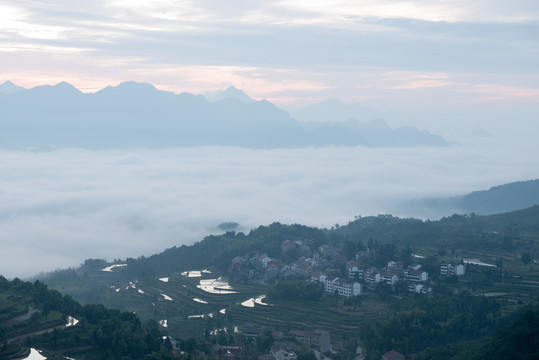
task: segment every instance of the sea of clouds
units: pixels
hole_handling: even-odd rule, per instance
[[[43,271],[76,266],[88,258],[104,258],[108,260],[154,254],[176,245],[189,244],[202,239],[205,235],[221,233],[217,227],[220,223],[230,221],[239,222],[241,232],[274,222],[295,223],[328,228],[336,224],[346,224],[358,215],[394,214],[400,216],[414,216],[398,205],[406,200],[426,197],[459,195],[514,181],[539,178],[539,161],[535,145],[500,147],[498,142],[490,140],[478,145],[458,145],[442,148],[384,148],[344,147],[256,150],[228,147],[216,147],[90,151],[79,149],[63,149],[51,151],[0,151],[0,274],[6,277],[28,277]]]

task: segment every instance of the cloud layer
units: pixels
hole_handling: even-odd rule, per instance
[[[60,150],[49,152],[0,152],[0,244],[0,273],[8,277],[33,275],[38,272],[77,265],[87,258],[122,258],[153,254],[175,245],[190,244],[208,234],[218,232],[217,225],[226,221],[239,222],[244,231],[276,221],[326,227],[352,220],[355,215],[367,215],[393,212],[401,200],[420,198],[426,196],[447,196],[461,194],[508,182],[536,178],[539,173],[539,160],[529,155],[537,152],[537,148],[524,145],[518,148],[504,149],[491,145],[483,147],[461,146],[439,149],[392,149],[334,148],[279,150],[251,150],[236,148],[200,148],[157,150],[110,151]],[[403,210],[396,215],[410,216]]]

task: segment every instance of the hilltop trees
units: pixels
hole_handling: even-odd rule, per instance
[[[533,262],[533,259],[531,253],[526,251],[527,252],[523,252],[521,256],[521,261],[526,265],[528,265]]]

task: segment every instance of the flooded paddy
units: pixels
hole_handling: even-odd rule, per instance
[[[216,279],[204,279],[200,280],[199,285],[196,287],[208,293],[215,294],[234,294],[238,292],[232,290],[234,289],[229,285],[227,281],[222,280],[220,277]]]
[[[174,301],[173,300],[172,298],[165,294],[161,293],[161,296],[163,296],[164,300],[170,301]]]
[[[101,271],[108,272],[112,272],[114,268],[122,267],[126,267],[128,265],[126,264],[114,264],[116,265],[112,265],[101,270]]]

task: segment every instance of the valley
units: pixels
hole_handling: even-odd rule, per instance
[[[353,354],[360,347],[367,358],[375,358],[387,350],[388,339],[379,334],[405,314],[422,311],[420,318],[427,322],[415,331],[432,333],[428,325],[434,317],[438,335],[429,344],[439,346],[460,343],[466,339],[483,339],[494,334],[495,329],[503,327],[528,306],[536,306],[539,292],[539,265],[525,257],[536,258],[539,237],[538,206],[512,213],[484,216],[454,216],[435,222],[382,216],[358,219],[347,225],[328,230],[292,225],[273,224],[253,230],[248,234],[229,232],[223,235],[210,236],[190,247],[172,248],[148,258],[128,259],[111,264],[99,259],[88,260],[79,268],[54,272],[42,280],[56,289],[84,303],[101,303],[109,307],[135,313],[142,319],[159,325],[159,330],[175,339],[215,336],[244,345],[245,338],[257,337],[267,332],[286,338],[298,331],[324,330],[329,332],[332,351],[341,354]],[[348,267],[363,261],[366,266],[379,266],[382,277],[388,263],[417,264],[428,274],[428,280],[418,286],[404,277],[391,286],[385,281],[370,283],[367,278],[358,280],[362,287],[361,295],[348,298],[321,291],[313,300],[276,296],[276,288],[282,285],[296,286],[302,282],[313,284],[311,274],[325,268],[327,273],[346,278]],[[420,340],[409,340],[405,345],[401,341],[409,336],[399,330],[394,335],[395,345],[399,344],[408,355],[420,356],[425,349]],[[441,265],[460,262],[466,270],[464,275],[446,277],[441,274]],[[300,262],[310,261],[308,274],[286,272]],[[459,321],[471,321],[475,324],[463,333],[455,327]],[[265,281],[273,265],[278,272],[280,280]],[[335,248],[335,254],[323,256],[319,249]],[[311,251],[309,259],[299,254],[299,249]],[[262,258],[270,264],[268,269],[256,262]],[[241,257],[247,266],[244,274],[239,266]],[[296,254],[282,250],[291,243]],[[455,309],[451,312],[439,313],[439,308]],[[301,294],[296,291],[290,289],[289,294]],[[478,313],[477,306],[481,306],[484,312]]]

